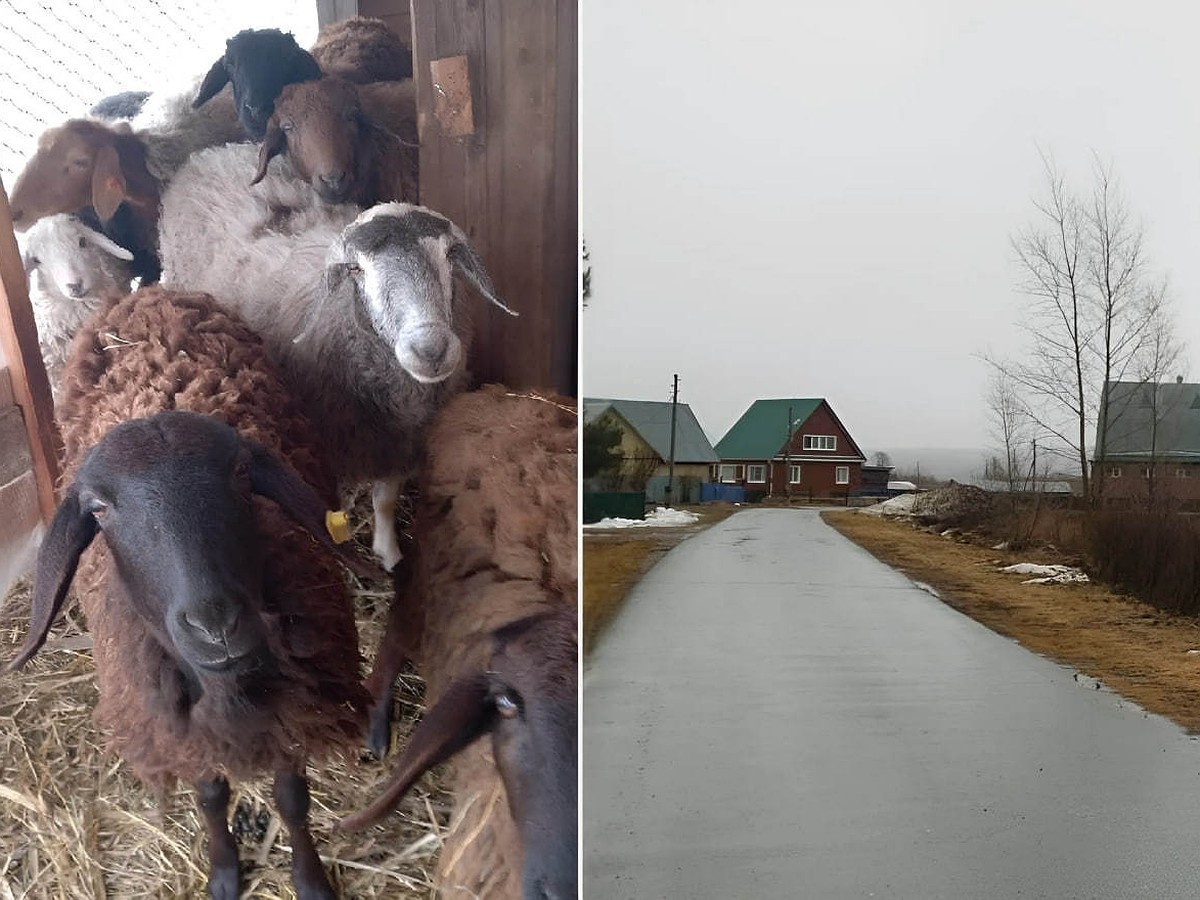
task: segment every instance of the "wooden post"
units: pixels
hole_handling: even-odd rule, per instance
[[[0,180],[0,296],[0,345],[11,374],[13,397],[23,416],[42,517],[47,522],[52,518],[57,505],[56,489],[58,482],[61,441],[53,415],[53,403],[48,378],[41,358],[36,329],[28,294],[28,285],[13,231],[10,208],[6,190]]]
[[[474,296],[471,305],[475,327],[470,366],[476,382],[498,381],[515,388],[552,389],[575,396],[578,294],[576,0],[412,0],[414,74],[417,83],[421,202],[449,217],[465,230],[490,272],[499,296],[521,314],[514,319]]]

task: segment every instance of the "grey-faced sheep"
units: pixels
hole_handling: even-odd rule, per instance
[[[329,24],[321,30],[310,51],[325,75],[337,76],[358,84],[409,79],[413,76],[412,53],[381,19],[356,16]]]
[[[20,240],[25,273],[30,277],[30,299],[35,319],[41,353],[55,399],[59,397],[59,381],[70,343],[86,319],[105,301],[128,293],[133,275],[130,252],[73,216],[56,215],[40,219]]]
[[[145,91],[126,91],[103,98],[90,108],[89,114],[96,117],[109,120],[126,119],[133,119],[141,110],[150,93]]]
[[[322,72],[311,54],[298,46],[292,34],[273,29],[249,30],[242,31],[227,40],[225,53],[213,65],[205,77],[192,103],[197,108],[211,100],[227,84],[231,84],[236,112],[246,134],[256,140],[262,138],[276,99],[285,84],[319,78]]]
[[[495,385],[459,396],[442,411],[429,432],[427,457],[413,530],[415,547],[397,574],[397,596],[372,677],[372,742],[377,753],[386,748],[390,685],[406,658],[414,656],[427,683],[427,711],[375,804],[342,823],[356,829],[382,818],[427,769],[453,756],[455,815],[438,864],[439,898],[576,898],[577,728],[576,414],[562,398],[517,395]]]
[[[344,581],[334,564],[323,515],[333,490],[310,423],[298,413],[254,333],[204,296],[146,288],[103,308],[80,332],[68,361],[61,418],[66,457],[63,498],[38,555],[29,635],[6,671],[22,666],[42,646],[73,579],[92,634],[99,700],[94,716],[115,750],[141,779],[162,789],[179,777],[195,784],[209,839],[211,895],[222,900],[238,898],[238,856],[226,819],[231,779],[274,771],[276,801],[293,843],[293,880],[300,899],[334,897],[308,830],[306,764],[358,743],[366,697],[360,682],[356,626]]]
[[[277,100],[260,147],[254,184],[266,175],[271,158],[284,153],[295,175],[309,182],[323,200],[330,203],[353,202],[363,207],[391,200],[417,202],[419,198],[418,153],[415,87],[413,80],[357,86],[341,78],[327,78],[285,86]]]
[[[453,285],[456,271],[470,280],[486,298],[507,310],[496,297],[484,266],[457,225],[434,211],[405,204],[384,203],[354,217],[354,207],[324,205],[307,184],[274,173],[247,191],[229,191],[224,187],[253,157],[253,148],[231,146],[198,153],[182,168],[164,196],[160,235],[165,284],[206,290],[244,318],[263,337],[303,406],[321,426],[321,434],[340,477],[348,481],[374,480],[375,551],[389,570],[401,556],[393,518],[399,492],[419,463],[423,431],[438,409],[466,384],[465,361],[470,340],[467,301]]]

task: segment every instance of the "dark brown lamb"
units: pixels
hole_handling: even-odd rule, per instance
[[[510,391],[493,385],[457,397],[439,414],[428,436],[427,462],[413,531],[415,547],[396,574],[397,598],[371,682],[377,703],[372,721],[375,750],[385,749],[389,686],[402,663],[412,655],[426,680],[429,710],[375,804],[343,823],[357,828],[383,817],[426,769],[453,755],[456,811],[439,863],[439,897],[551,898],[576,897],[577,555],[577,416],[571,400]],[[473,740],[490,732],[491,741]]]
[[[374,82],[410,79],[413,73],[412,53],[381,19],[357,16],[327,25],[320,32],[310,51],[324,75],[335,75],[359,84]]]
[[[254,621],[245,627],[260,644],[254,668],[204,675],[181,650],[170,620],[164,628],[159,601],[138,590],[144,572],[115,568],[108,540],[95,540],[79,560],[74,584],[93,636],[99,699],[94,718],[138,777],[162,790],[178,778],[197,784],[209,831],[213,897],[237,896],[237,853],[224,818],[229,796],[228,779],[276,773],[276,796],[296,846],[293,867],[299,897],[333,897],[307,834],[306,762],[351,750],[360,741],[367,696],[361,684],[357,634],[350,598],[332,552],[318,550],[314,535],[329,546],[321,514],[335,503],[334,485],[311,424],[296,408],[258,338],[241,321],[218,308],[210,296],[151,287],[109,303],[76,336],[64,375],[64,395],[58,412],[65,445],[63,512],[91,447],[169,410],[201,414],[172,423],[188,427],[175,431],[160,425],[167,453],[173,445],[186,461],[210,430],[232,426],[231,440],[241,455],[234,477],[235,493],[251,501],[252,542],[261,545],[261,568],[247,587]],[[37,614],[39,586],[35,583],[35,622],[17,665],[36,652],[57,608]],[[171,510],[173,496],[165,502],[170,515],[189,516],[220,539],[224,522],[219,511]],[[261,489],[256,469],[259,457],[272,458],[271,477],[286,481],[284,490]],[[213,451],[193,469],[203,478]],[[248,477],[250,486],[240,493],[236,485]],[[249,476],[243,467],[252,447]],[[188,573],[189,583],[206,573]]]

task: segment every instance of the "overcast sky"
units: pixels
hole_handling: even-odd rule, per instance
[[[892,0],[826,3],[773,0],[736,4],[711,0],[584,0],[580,24],[583,229],[593,260],[593,298],[582,316],[581,376],[584,395],[668,400],[673,372],[681,375],[681,394],[716,441],[756,397],[825,396],[863,449],[989,446],[985,371],[976,354],[1017,352],[1021,304],[1009,236],[1034,218],[1030,199],[1042,184],[1038,147],[1045,147],[1082,190],[1089,189],[1092,151],[1111,163],[1133,210],[1144,221],[1151,263],[1170,277],[1181,338],[1200,353],[1200,15],[1183,4],[1014,0],[1001,4]]]

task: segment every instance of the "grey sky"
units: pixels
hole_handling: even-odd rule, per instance
[[[1011,353],[1020,346],[1018,280],[1008,236],[1032,218],[1031,196],[1041,185],[1038,145],[1048,150],[1080,189],[1088,190],[1092,150],[1112,164],[1131,206],[1146,226],[1151,264],[1170,276],[1180,337],[1200,352],[1200,59],[1195,35],[1200,14],[1179,3],[1013,1],[993,4],[941,2],[715,2],[711,0],[584,0],[580,22],[583,228],[592,255],[594,296],[582,319],[582,386],[585,395],[666,400],[674,371],[681,375],[681,393],[715,441],[756,397],[825,396],[863,448],[987,446],[986,377],[978,352]]]

